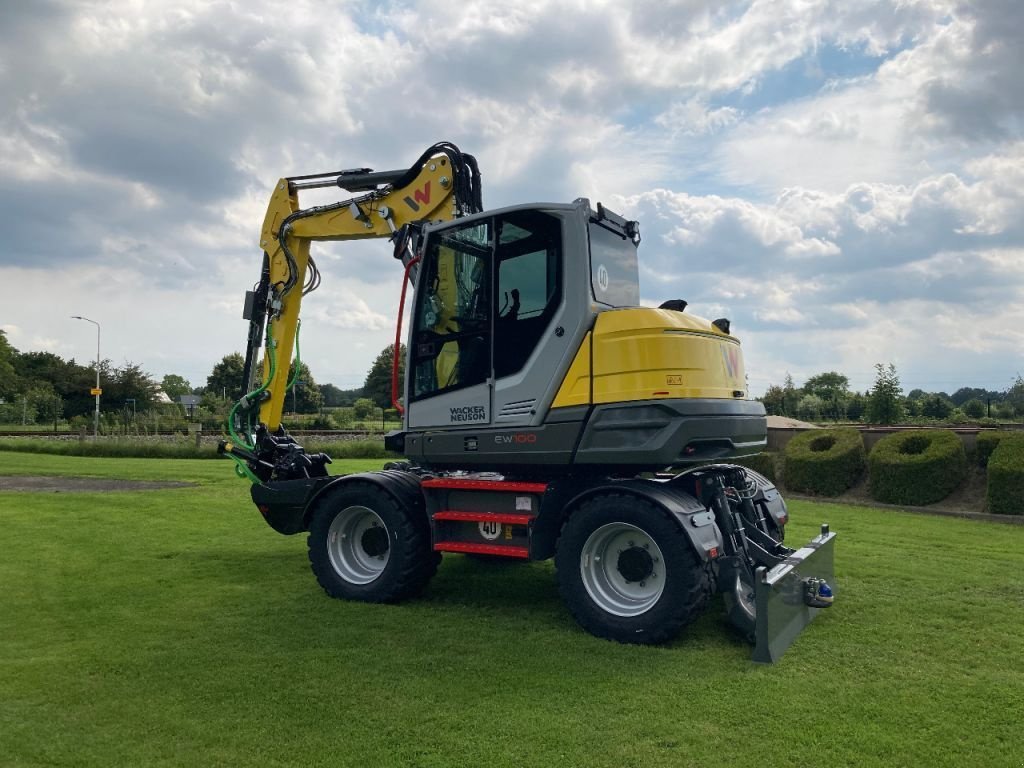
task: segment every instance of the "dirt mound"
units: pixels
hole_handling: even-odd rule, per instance
[[[45,492],[98,492],[154,490],[195,486],[194,483],[180,481],[144,481],[120,479],[58,476],[0,476],[0,491]]]
[[[769,415],[767,418],[767,426],[770,428],[789,428],[812,429],[819,429],[817,425],[787,417]]]

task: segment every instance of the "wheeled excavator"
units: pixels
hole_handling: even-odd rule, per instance
[[[656,308],[639,306],[639,224],[584,198],[565,204],[534,203],[483,211],[478,164],[447,141],[432,146],[406,170],[378,172],[364,168],[280,179],[271,196],[260,237],[263,259],[260,279],[246,295],[244,316],[249,322],[244,395],[233,407],[221,450],[252,483],[250,496],[267,523],[281,534],[307,533],[311,571],[328,596],[351,600],[394,603],[422,593],[446,553],[529,561],[554,558],[559,590],[571,614],[590,634],[627,643],[666,643],[702,613],[714,593],[723,593],[728,619],[754,644],[754,661],[774,662],[813,618],[832,603],[834,534],[824,524],[819,535],[797,551],[783,545],[788,508],[768,478],[731,461],[766,449],[764,406],[748,397],[741,348],[725,317],[709,322],[686,311],[686,301],[670,300]],[[312,242],[388,238],[404,271],[396,322],[393,399],[403,426],[385,437],[386,448],[405,457],[378,471],[338,476],[328,474],[329,456],[307,453],[283,427],[282,416],[301,304],[321,278],[310,251]],[[335,186],[348,193],[338,203],[302,208],[300,192]],[[413,287],[404,376],[398,376],[401,333],[407,286]]]

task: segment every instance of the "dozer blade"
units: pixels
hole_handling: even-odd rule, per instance
[[[801,632],[831,601],[831,589],[828,585],[834,585],[834,562],[833,555],[835,534],[829,532],[828,525],[822,525],[821,534],[773,568],[758,568],[755,573],[755,597],[756,609],[754,662],[773,663],[778,660]]]

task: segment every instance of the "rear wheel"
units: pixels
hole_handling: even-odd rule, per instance
[[[710,597],[711,585],[706,569],[679,524],[654,504],[635,496],[607,494],[589,500],[573,513],[563,528],[556,555],[556,566],[560,593],[577,621],[592,634],[621,642],[650,644],[666,642],[674,637],[703,611]]]
[[[441,555],[432,551],[428,526],[421,510],[405,507],[379,487],[365,484],[353,484],[329,493],[315,505],[309,531],[308,552],[312,570],[323,589],[332,597],[372,602],[394,602],[419,594],[436,571]]]

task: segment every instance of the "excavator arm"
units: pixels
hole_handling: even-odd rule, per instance
[[[244,396],[234,405],[228,420],[233,442],[221,443],[221,451],[247,462],[250,479],[257,481],[304,476],[306,460],[288,470],[303,453],[284,432],[281,422],[286,393],[294,381],[289,382],[289,369],[296,340],[303,296],[317,288],[321,276],[310,254],[311,242],[387,238],[395,242],[395,256],[408,264],[412,257],[408,244],[411,230],[418,224],[449,220],[482,210],[479,171],[473,156],[461,153],[455,145],[445,142],[433,145],[407,170],[377,172],[364,168],[314,175],[283,178],[275,185],[261,230],[260,245],[264,253],[260,280],[246,296],[244,317],[250,322],[244,373]],[[338,187],[356,195],[338,202],[302,209],[298,196],[303,189]],[[262,367],[258,363],[262,347]]]

